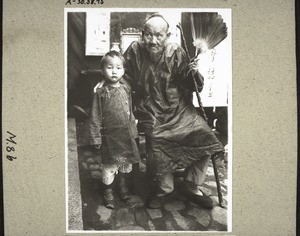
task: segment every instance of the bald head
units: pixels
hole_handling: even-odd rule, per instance
[[[163,27],[167,32],[169,28],[169,24],[162,15],[156,14],[154,14],[150,16],[145,20],[144,24],[144,28],[151,26]]]
[[[169,36],[168,30],[169,26],[165,19],[160,15],[152,15],[146,20],[144,24],[143,39],[144,40],[146,49],[151,53],[149,54],[157,54],[163,51],[165,45]]]

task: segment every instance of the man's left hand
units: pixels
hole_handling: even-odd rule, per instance
[[[198,71],[198,63],[199,59],[196,59],[188,64],[188,74],[191,72],[194,76]]]

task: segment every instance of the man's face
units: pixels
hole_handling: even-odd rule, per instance
[[[168,32],[168,28],[167,24],[162,18],[158,17],[154,17],[150,19],[145,23],[145,25],[143,35],[143,39],[145,43],[146,48],[150,53],[151,54],[156,54],[162,52],[169,36]]]

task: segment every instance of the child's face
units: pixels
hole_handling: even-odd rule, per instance
[[[119,57],[108,57],[107,61],[103,68],[103,73],[106,79],[106,81],[113,84],[119,82],[119,81],[122,77],[124,75],[124,71],[123,62]]]

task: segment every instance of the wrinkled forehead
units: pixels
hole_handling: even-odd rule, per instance
[[[144,25],[144,29],[145,31],[147,30],[153,32],[162,32],[167,33],[168,31],[168,25],[166,21],[160,17],[153,17],[146,21]]]

